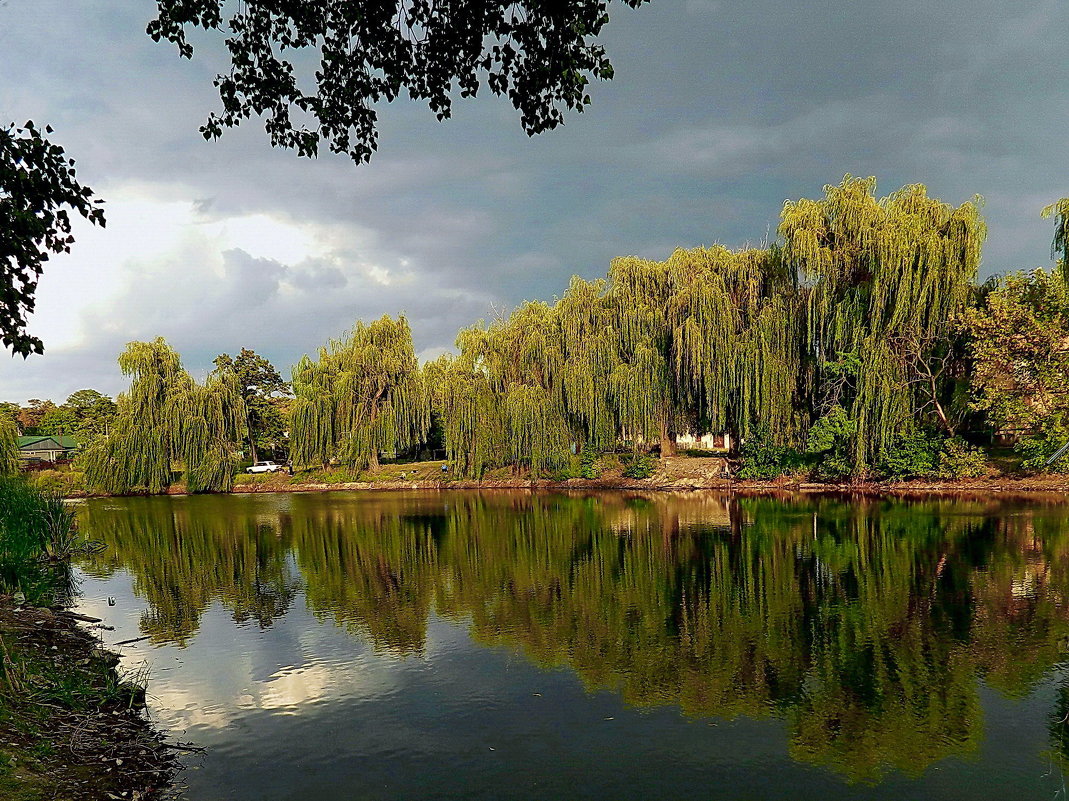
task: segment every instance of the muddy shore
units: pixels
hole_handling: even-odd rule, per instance
[[[144,715],[145,691],[139,682],[123,677],[118,655],[104,649],[92,628],[100,622],[67,610],[18,606],[10,596],[0,596],[0,623],[3,696],[0,700],[0,798],[16,801],[46,800],[91,801],[117,799],[145,801],[166,798],[178,768],[175,745],[167,744]]]

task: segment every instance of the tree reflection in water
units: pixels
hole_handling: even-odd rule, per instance
[[[196,632],[201,614],[216,600],[232,611],[235,620],[267,625],[286,612],[302,587],[309,608],[393,655],[419,654],[431,613],[467,623],[476,642],[517,648],[541,666],[569,666],[590,690],[613,689],[634,706],[678,705],[686,715],[786,719],[793,758],[828,767],[854,780],[876,781],[891,768],[917,774],[940,758],[976,753],[984,733],[977,678],[1009,697],[1024,696],[1066,657],[1069,616],[1069,506],[1004,500],[850,501],[823,497],[737,498],[715,495],[449,493],[148,499],[94,502],[83,508],[82,530],[109,545],[86,569],[95,575],[126,569],[150,607],[141,627],[153,640],[183,643]],[[1064,681],[1049,723],[1052,751],[1063,764],[1069,760],[1069,681]]]

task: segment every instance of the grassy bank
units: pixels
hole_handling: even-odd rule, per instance
[[[237,473],[232,492],[300,492],[329,490],[527,488],[555,488],[682,490],[692,489],[749,490],[796,489],[811,492],[837,492],[845,489],[884,494],[933,491],[1069,491],[1069,473],[1031,473],[1021,468],[1019,456],[1008,449],[988,451],[982,465],[970,475],[939,474],[875,478],[865,481],[822,478],[804,469],[771,471],[769,476],[746,477],[735,459],[729,464],[720,453],[692,451],[666,458],[609,453],[589,460],[580,454],[568,469],[539,476],[509,468],[491,470],[478,479],[461,478],[446,468],[446,461],[386,462],[374,471],[353,472],[338,468],[259,474]],[[74,468],[61,471],[40,471],[28,474],[31,486],[66,497],[85,497],[95,494],[84,484],[84,475]],[[168,487],[169,494],[185,494],[186,486],[179,482]]]
[[[72,513],[57,496],[41,492],[22,479],[0,477],[0,799],[22,801],[158,797],[173,771],[173,758],[142,714],[145,693],[140,682],[123,676],[117,668],[118,657],[100,648],[97,638],[77,624],[91,621],[66,610],[73,591],[69,557],[87,545],[78,541]]]

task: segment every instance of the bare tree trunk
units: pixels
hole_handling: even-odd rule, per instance
[[[662,422],[660,441],[660,452],[662,458],[673,456],[677,454],[676,439],[676,435],[669,422],[666,420]]]
[[[256,446],[254,434],[251,426],[247,419],[248,438],[249,440],[251,457],[253,462],[255,463],[260,461]]]
[[[955,428],[950,422],[941,404],[938,399],[938,393],[935,378],[931,377],[930,382],[932,399],[935,412],[948,433],[951,437],[955,436]]]

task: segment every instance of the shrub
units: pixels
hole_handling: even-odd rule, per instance
[[[585,479],[595,479],[599,477],[601,472],[597,463],[600,455],[588,441],[582,449],[580,453],[579,466],[579,477]]]
[[[939,437],[935,437],[915,429],[899,435],[883,453],[876,467],[879,474],[884,477],[897,479],[930,477],[937,474],[940,464],[940,449],[942,442]]]
[[[1063,454],[1052,463],[1048,463],[1069,440],[1069,434],[1060,426],[1056,427],[1052,426],[1050,430],[1021,439],[1014,448],[1022,456],[1021,469],[1027,472],[1043,472],[1062,473],[1069,472],[1069,452]]]
[[[938,476],[945,478],[968,478],[985,476],[991,469],[985,453],[980,448],[970,445],[960,438],[956,437],[944,441],[939,453],[938,464]]]
[[[656,464],[653,458],[647,454],[635,454],[624,458],[625,465],[622,474],[624,477],[636,479],[646,479],[652,476],[656,469]]]
[[[810,456],[817,461],[815,475],[822,479],[838,480],[853,475],[855,471],[854,461],[850,451],[851,444],[857,429],[856,421],[850,418],[842,407],[836,405],[815,422],[810,429],[806,446]]]
[[[52,469],[36,471],[28,474],[28,480],[31,486],[44,493],[65,496],[81,495],[87,492],[83,472],[76,470],[58,470]]]
[[[74,516],[59,497],[37,490],[21,477],[0,479],[0,590],[10,593],[21,591],[29,603],[36,605],[49,605],[57,601],[57,596],[69,593],[71,589],[70,566],[64,561],[52,561],[48,558],[67,556],[74,545]]]
[[[741,450],[743,464],[738,474],[743,479],[771,479],[801,472],[805,466],[805,457],[792,447],[773,444],[766,431],[761,431],[747,438],[743,443]]]

